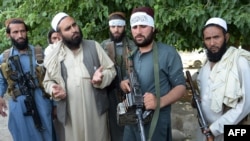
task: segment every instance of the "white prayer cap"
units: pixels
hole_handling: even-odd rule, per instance
[[[214,24],[219,26],[223,28],[223,30],[224,28],[226,32],[227,30],[227,24],[225,20],[221,18],[216,17],[212,17],[214,18],[211,18],[206,22],[205,27],[211,24]]]
[[[69,15],[63,12],[60,12],[54,16],[51,23],[52,28],[56,31],[57,31],[57,27],[60,21],[65,17],[69,16]]]

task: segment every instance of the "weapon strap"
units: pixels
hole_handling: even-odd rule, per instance
[[[158,120],[160,108],[160,93],[159,76],[159,72],[158,55],[158,47],[156,43],[154,41],[153,46],[153,51],[154,69],[155,85],[156,96],[157,100],[157,106],[154,112],[154,113],[150,126],[149,132],[148,141],[152,141],[151,140],[153,134]],[[134,66],[130,63],[132,63],[132,59],[125,64],[128,64],[128,72],[130,72],[132,68],[131,66]]]
[[[113,62],[115,65],[116,63],[116,58],[115,60],[116,56],[115,49],[115,44],[112,40],[110,43],[109,41],[106,45],[106,49],[107,47],[108,54],[110,58]]]
[[[32,57],[32,51],[30,47],[28,47],[28,52],[30,64],[30,68],[31,74],[34,78],[34,71],[33,68],[34,70],[33,65],[32,59],[33,55]]]
[[[159,76],[159,72],[158,55],[158,47],[156,43],[154,41],[153,45],[153,49],[154,65],[154,71],[155,83],[155,87],[157,102],[157,106],[155,112],[154,110],[154,114],[150,125],[148,141],[151,141],[152,136],[155,130],[156,125],[158,120],[160,108],[160,93]]]

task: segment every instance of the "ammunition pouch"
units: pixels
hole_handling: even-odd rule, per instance
[[[42,90],[43,94],[44,97],[46,98],[50,98],[51,96],[50,94],[46,93],[45,89],[43,85],[43,82],[45,75],[46,70],[44,66],[44,55],[42,49],[42,47],[38,46],[37,46],[33,49],[35,49],[36,65],[37,65],[36,67],[36,71],[35,71],[38,82],[38,85],[41,90]]]
[[[37,75],[38,84],[41,89],[43,93],[43,96],[47,98],[50,98],[52,96],[50,94],[46,93],[45,89],[43,85],[43,80],[45,76],[46,69],[43,67],[45,66],[39,65],[36,67],[36,77]]]
[[[123,103],[119,103],[117,107],[117,124],[121,126],[127,125],[131,125],[136,124],[138,123],[138,119],[136,113],[136,108],[135,106],[129,107],[127,107],[125,103],[121,102]],[[142,117],[144,125],[145,124],[146,124],[150,122],[151,122],[153,116],[153,112],[151,111],[145,111],[144,109]]]
[[[16,83],[15,81],[11,79],[11,75],[13,75],[13,73],[11,69],[9,68],[8,64],[4,62],[4,63],[1,64],[1,69],[2,73],[8,84],[7,93],[9,95],[14,99],[12,100],[16,100],[17,97],[21,95],[21,91],[17,88],[15,88]],[[42,66],[38,66],[36,69],[37,78],[38,80],[39,86],[43,92],[43,96],[47,98],[50,98],[50,95],[46,93],[45,92],[42,82],[45,74],[45,70],[43,73],[42,68]]]
[[[14,95],[20,95],[17,91],[13,91],[15,90],[15,81],[13,81],[10,77],[12,73],[11,68],[10,70],[8,64],[4,62],[4,63],[1,64],[1,69],[2,73],[8,84],[7,93],[9,95],[14,99],[12,100],[16,100],[16,96]],[[20,94],[20,91],[19,92]]]

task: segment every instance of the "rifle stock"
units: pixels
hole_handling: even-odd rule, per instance
[[[209,131],[209,132],[204,133],[207,139],[207,141],[213,141],[213,136],[212,134],[209,130],[209,125],[207,123],[207,119],[206,121],[205,116],[201,108],[200,99],[198,92],[198,91],[199,90],[195,89],[192,78],[189,71],[186,71],[186,74],[187,80],[190,86],[191,92],[192,90],[192,95],[193,95],[192,99],[197,110],[197,115],[199,124],[202,131],[202,132],[207,131]]]

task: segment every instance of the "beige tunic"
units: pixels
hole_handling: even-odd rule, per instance
[[[83,51],[81,47],[77,52],[74,53],[66,47],[63,47],[65,52],[64,57],[64,63],[67,69],[68,78],[67,81],[67,106],[68,104],[67,111],[67,119],[65,127],[65,131],[66,141],[109,141],[110,139],[107,124],[107,113],[100,116],[97,111],[95,100],[90,77],[88,71],[83,63]],[[102,88],[110,84],[116,73],[112,62],[108,57],[102,48],[97,43],[96,45],[99,58],[101,65],[104,66],[103,74],[104,74],[103,80],[101,85],[96,87]],[[52,91],[51,88],[54,79],[50,75],[46,75],[44,83],[47,91]]]

